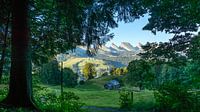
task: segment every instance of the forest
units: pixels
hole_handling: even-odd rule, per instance
[[[98,0],[23,0],[19,1],[15,0],[0,0],[0,111],[3,112],[199,112],[200,110],[200,17],[200,0]],[[164,32],[172,35],[171,39],[167,42],[148,42],[141,46],[142,52],[137,54],[137,58],[131,57],[127,58],[132,60],[124,67],[112,67],[101,60],[92,58],[100,51],[98,50],[116,35],[110,32],[110,30],[118,27],[119,22],[132,23],[146,15],[149,16],[147,25],[143,26],[143,30],[149,31],[155,35],[159,32]],[[68,58],[78,62],[70,65],[62,56],[66,54],[65,58],[77,48],[77,46],[85,46],[89,60],[83,60],[83,58]],[[121,58],[118,60],[127,60]],[[112,57],[105,57],[108,59]]]

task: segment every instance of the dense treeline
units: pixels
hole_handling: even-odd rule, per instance
[[[200,61],[199,54],[200,41],[199,35],[192,37],[191,41],[188,43],[188,47],[185,53],[181,53],[178,55],[175,54],[178,52],[172,52],[173,50],[163,45],[163,43],[148,43],[143,46],[145,52],[139,55],[143,58],[139,60],[134,60],[128,64],[128,73],[126,77],[126,83],[127,83],[140,88],[140,90],[146,88],[155,90],[154,95],[158,104],[158,111],[177,111],[175,112],[183,111],[199,111],[200,97],[199,91],[200,87],[200,68],[199,59]],[[170,57],[168,57],[168,52],[171,52]],[[176,57],[172,56],[176,55]],[[167,52],[163,51],[166,50]]]

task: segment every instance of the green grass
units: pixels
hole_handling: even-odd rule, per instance
[[[68,91],[73,92],[80,97],[80,101],[82,101],[87,106],[106,107],[120,108],[119,99],[119,91],[117,90],[108,90],[104,89],[103,85],[108,81],[117,77],[113,76],[105,76],[107,77],[102,77],[97,79],[93,79],[88,81],[83,85],[80,85],[74,88],[64,88],[64,91]],[[155,106],[155,101],[153,93],[153,91],[150,91],[146,90],[144,91],[138,92],[134,92],[133,101],[134,99],[133,104],[134,108],[138,110],[139,109],[148,109],[153,108],[154,104]],[[54,89],[58,89],[61,87],[57,86],[47,86]]]
[[[65,91],[69,91],[73,92],[80,97],[80,101],[81,101],[87,105],[85,106],[90,106],[105,107],[119,107],[119,96],[118,91],[101,90],[91,90],[85,91],[87,90],[72,89],[66,88]]]
[[[117,90],[116,91],[112,90],[105,90],[103,86],[108,80],[115,78],[114,76],[111,76],[107,77],[103,77],[98,79],[94,79],[87,81],[84,85],[80,85],[74,88],[64,88],[64,91],[68,91],[73,92],[80,97],[80,101],[82,101],[86,106],[90,106],[107,107],[119,107],[119,94]],[[58,86],[48,86],[49,88],[56,89],[60,89],[60,87]]]
[[[94,79],[90,80],[83,85],[77,86],[77,87],[72,89],[68,88],[64,89],[67,91],[72,91],[76,93],[86,105],[90,106],[105,107],[120,107],[119,102],[119,91],[117,90],[105,90],[103,86],[106,82],[112,79],[116,78],[116,76],[105,76],[107,77],[103,77],[96,79]],[[155,100],[154,98],[153,91],[145,90],[144,91],[138,92],[134,92],[133,99],[133,105],[135,109],[146,109],[153,108],[155,104]]]
[[[74,88],[64,88],[64,91],[68,91],[73,92],[78,96],[80,97],[80,101],[85,104],[85,106],[103,107],[114,108],[118,108],[120,107],[119,100],[119,91],[117,90],[108,90],[104,89],[103,85],[108,81],[117,77],[113,76],[105,76],[107,77],[102,77],[97,79],[93,79],[88,81],[83,85],[80,85]],[[133,108],[136,110],[147,110],[153,108],[155,105],[155,100],[153,95],[153,91],[144,90],[146,91],[138,92],[134,92],[133,101]],[[60,94],[60,86],[56,86],[44,85],[40,84],[39,86],[42,86],[47,87],[58,94]],[[0,100],[3,98],[1,94],[0,96]],[[38,93],[33,93],[36,94]]]

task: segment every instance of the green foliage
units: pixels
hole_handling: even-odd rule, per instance
[[[131,110],[133,106],[133,100],[132,102],[133,98],[132,100],[130,93],[131,95],[131,92],[122,90],[122,91],[119,92],[120,95],[119,100],[120,104],[120,108],[128,110]]]
[[[176,0],[178,1],[170,0],[162,0],[156,1],[152,0],[148,0],[148,2],[144,6],[148,8],[150,16],[149,21],[149,22],[144,28],[144,29],[152,31],[154,33],[156,33],[158,31],[165,31],[169,33],[174,33],[176,34],[184,32],[195,32],[197,31],[199,26],[197,25],[200,23],[199,18],[200,18],[199,9],[200,9],[199,4],[200,4],[199,0],[187,1],[189,0]]]
[[[128,69],[128,73],[126,77],[126,83],[131,84],[129,85],[140,87],[138,88],[142,89],[146,86],[147,88],[147,85],[150,85],[154,78],[154,74],[152,73],[150,64],[147,62],[143,60],[134,60],[130,62],[127,68]]]
[[[59,67],[58,62],[54,60],[54,61],[51,62],[43,65],[43,67],[42,67],[40,72],[41,82],[46,83],[44,84],[49,84],[56,85],[60,84],[61,80],[61,70],[60,72],[61,67]],[[78,75],[72,71],[72,70],[68,68],[64,68],[63,71],[63,84],[68,87],[73,87],[77,85]]]
[[[145,51],[139,54],[141,57],[141,58],[146,60],[151,61],[151,63],[156,65],[159,64],[169,64],[169,65],[177,67],[178,66],[182,66],[186,64],[187,58],[183,55],[182,55],[178,52],[185,52],[185,51],[188,46],[188,45],[177,46],[181,44],[176,44],[178,43],[175,38],[175,40],[170,40],[170,42],[164,42],[157,43],[155,42],[151,43],[147,42],[146,44],[142,46],[142,49]],[[188,43],[188,41],[190,40],[186,40],[187,45]],[[185,42],[180,43],[183,44],[185,44]]]
[[[117,68],[115,72],[115,74],[119,76],[120,75],[121,75],[123,71],[121,70],[123,69]]]
[[[136,92],[129,88],[126,88],[122,89],[119,93],[120,97],[119,98],[120,104],[120,108],[122,108],[124,110],[128,110],[132,112],[132,111],[135,112],[140,111],[138,112],[142,111],[147,112],[155,111],[156,106],[156,102],[154,98],[154,95],[152,91],[146,91],[146,90],[138,92],[140,91],[138,91]]]
[[[34,0],[30,2],[31,6],[32,6],[30,12],[31,22],[30,26],[31,30],[32,44],[32,49],[36,52],[33,52],[33,62],[38,65],[42,63],[47,62],[54,56],[59,53],[63,53],[67,50],[73,49],[78,45],[87,45],[88,49],[88,53],[92,52],[91,48],[91,44],[95,44],[94,49],[97,49],[100,44],[107,42],[107,40],[100,41],[102,36],[106,36],[113,39],[113,34],[109,34],[110,28],[114,28],[118,26],[114,18],[114,14],[113,10],[107,10],[105,5],[103,9],[101,5],[95,5],[94,7],[93,1],[89,1],[81,0],[75,1],[71,0],[67,1],[61,1],[45,0],[41,2],[40,0]],[[95,10],[100,8],[103,10]]]
[[[64,92],[63,95],[64,93],[63,98],[64,99],[63,106],[64,104],[63,110],[65,110],[67,112],[83,112],[83,109],[80,108],[84,105],[78,101],[80,100],[78,99],[81,99],[72,92]]]
[[[115,75],[116,68],[115,67],[111,67],[113,68],[110,70],[110,73],[111,75]]]
[[[110,72],[111,75],[117,75],[115,76],[125,75],[129,72],[128,71],[126,67],[121,68],[117,68],[113,67]]]
[[[9,82],[9,76],[7,75],[3,75],[1,80],[1,84],[8,84]]]
[[[184,74],[188,74],[189,77],[190,75],[190,80],[192,81],[192,85],[193,87],[191,88],[198,88],[199,90],[200,86],[200,32],[199,34],[193,37],[190,43],[190,45],[187,53],[188,57],[188,61],[189,60],[186,67],[185,68],[184,72],[186,73]]]
[[[85,16],[83,16],[84,12],[83,7],[84,9],[87,4],[83,0],[74,2],[70,1],[68,2],[70,3],[57,1],[49,0],[45,0],[41,2],[40,0],[34,0],[30,2],[30,12],[29,14],[31,19],[30,20],[30,24],[32,44],[32,50],[34,51],[32,54],[32,59],[34,64],[39,65],[46,63],[50,60],[56,55],[60,53],[62,53],[68,50],[72,49],[76,47],[76,45],[80,45],[82,38],[82,34],[83,30],[81,29],[82,23],[84,20]]]
[[[75,87],[77,85],[78,75],[78,74],[73,72],[70,68],[64,68],[63,72],[64,80],[63,78],[64,81],[63,82],[66,87]]]
[[[156,100],[159,104],[159,111],[169,111],[180,112],[185,111],[189,112],[198,111],[200,104],[199,106],[199,102],[196,98],[200,96],[197,96],[190,91],[189,90],[185,85],[179,84],[181,83],[174,81],[170,81],[172,82],[168,82],[164,83],[155,93],[154,92]]]
[[[39,109],[43,111],[44,112],[58,112],[62,110],[64,111],[62,112],[83,112],[84,110],[83,111],[82,107],[84,104],[80,102],[80,99],[75,93],[71,92],[63,92],[63,97],[61,100],[61,98],[60,92],[61,91],[57,90],[43,86],[34,86],[33,90],[34,94],[35,101],[39,107]],[[4,108],[0,108],[0,111],[3,112],[12,112],[10,111],[17,112],[31,112],[33,111],[22,108],[10,108],[8,109]],[[5,97],[8,91],[8,87],[4,87],[0,89],[0,100]],[[63,104],[62,105],[63,105],[61,109],[61,101],[62,100]]]
[[[54,60],[51,62],[43,65],[40,71],[39,70],[40,74],[39,72],[41,78],[41,82],[45,83],[46,84],[51,84],[56,85],[60,84],[60,72],[58,62],[55,60]]]
[[[96,74],[95,65],[91,63],[86,63],[83,68],[83,74],[86,79],[90,79],[94,78]]]
[[[44,111],[45,112],[53,111],[58,112],[56,111],[71,112],[81,112],[84,111],[80,108],[83,106],[83,103],[80,103],[79,98],[80,97],[76,96],[73,92],[63,92],[63,97],[59,96],[61,95],[57,93],[59,92],[52,89],[46,88],[48,87],[37,86],[34,90],[36,94],[34,95],[37,103],[40,107],[40,109]],[[62,103],[62,109],[61,106],[61,101]]]
[[[6,97],[8,91],[8,87],[2,87],[0,86],[1,87],[0,90],[0,99]]]
[[[83,44],[87,44],[88,49],[92,43],[97,44],[94,49],[99,47],[97,46],[103,42],[99,42],[101,36],[107,35],[109,31],[109,28],[113,28],[118,27],[115,20],[120,21],[131,22],[148,12],[150,14],[149,23],[143,29],[151,30],[154,34],[157,31],[165,31],[169,33],[174,33],[175,37],[182,32],[186,34],[182,37],[175,40],[168,43],[164,43],[157,45],[154,48],[160,47],[160,49],[156,49],[152,55],[157,54],[161,54],[156,56],[162,59],[164,54],[164,60],[168,60],[179,67],[176,68],[170,68],[166,74],[171,77],[173,75],[179,77],[181,69],[178,69],[185,63],[185,57],[183,56],[179,57],[178,51],[185,52],[183,48],[187,48],[188,38],[192,35],[186,35],[187,32],[195,32],[199,30],[200,16],[200,4],[199,0],[187,1],[189,0],[159,0],[155,1],[151,0],[116,0],[106,1],[104,0],[100,1],[93,7],[94,2],[82,0],[74,1],[72,0],[55,2],[52,0],[45,0],[41,2],[40,0],[30,1],[30,14],[31,22],[30,26],[31,30],[32,43],[33,57],[34,64],[38,64],[46,62],[55,55],[66,50],[73,49],[76,45]],[[128,70],[129,70],[127,78],[132,85],[140,86],[141,87],[150,83],[154,77],[150,72],[149,65],[148,65],[139,61],[136,63],[130,63]],[[54,67],[54,64],[45,67],[42,70],[43,81],[48,84],[59,84],[60,74],[57,62]],[[185,72],[186,72],[192,76],[192,81],[199,84],[199,63],[189,65]],[[194,61],[199,61],[199,39],[193,41],[190,47],[189,57]],[[0,13],[0,24],[5,22],[4,18],[9,15],[6,9],[10,9],[10,3],[6,4],[3,3],[7,0],[2,0]],[[169,108],[176,111],[180,109],[180,105],[185,106],[191,101],[182,102],[178,96],[178,100],[175,100],[175,105],[166,104]],[[181,96],[190,96],[187,92],[172,84],[173,91],[180,90],[181,92]],[[94,77],[95,69],[87,70],[86,77],[89,79]],[[170,92],[169,97],[175,99],[177,95]],[[167,92],[161,92],[168,89],[164,88],[158,91],[163,95]],[[121,74],[121,70],[116,68],[116,75]],[[49,94],[46,96],[54,97],[54,94]],[[160,96],[164,101],[168,101],[164,97]],[[74,81],[75,77],[68,76]],[[70,86],[74,84],[70,82]],[[178,47],[178,50],[173,50]],[[108,35],[111,37],[114,35]],[[170,102],[173,102],[170,98]]]
[[[198,62],[189,62],[185,68],[184,71],[186,75],[187,73],[190,79],[190,80],[191,84],[190,82],[191,88],[193,88],[200,89],[200,63]]]
[[[189,47],[188,53],[187,53],[190,59],[192,59],[194,61],[198,61],[200,64],[200,32],[197,36],[193,37],[191,43]]]
[[[189,81],[189,77],[188,76],[190,75],[185,74],[184,71],[184,67],[180,68],[179,67],[179,66],[176,67],[168,65],[169,64],[163,64],[159,65],[160,64],[153,66],[154,71],[153,71],[155,74],[155,79],[153,83],[154,83],[153,86],[155,88],[159,87],[160,86],[164,83],[168,81],[174,81],[179,80],[179,81],[187,83]]]

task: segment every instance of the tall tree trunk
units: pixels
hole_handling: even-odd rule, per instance
[[[7,38],[9,25],[10,19],[10,13],[8,13],[8,19],[7,17],[6,27],[4,32],[3,41],[2,50],[0,62],[0,85],[1,83],[2,76],[3,74],[3,70],[4,62],[6,54],[7,42]]]
[[[35,108],[33,101],[32,92],[32,88],[31,69],[31,64],[30,45],[30,40],[28,32],[29,32],[28,25],[28,0],[21,0],[20,2],[17,0],[12,0],[12,30],[11,55],[11,68],[10,77],[9,92],[7,96],[1,103],[5,106],[12,107],[16,107]]]

